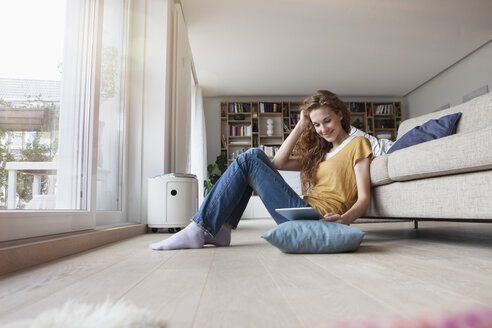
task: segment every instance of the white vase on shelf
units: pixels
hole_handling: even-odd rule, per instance
[[[267,119],[266,122],[267,127],[267,131],[266,131],[268,136],[273,136],[273,133],[274,123],[273,119]]]

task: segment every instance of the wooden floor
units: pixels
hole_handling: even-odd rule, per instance
[[[199,250],[151,251],[147,244],[169,237],[169,234],[147,234],[29,269],[0,277],[0,324],[33,317],[48,309],[60,306],[70,299],[85,303],[101,303],[107,300],[127,300],[138,306],[147,308],[167,322],[168,327],[325,327],[349,321],[363,322],[369,319],[415,318],[492,305],[492,224],[431,222],[420,222],[419,231],[414,231],[412,222],[370,223],[353,225],[367,232],[360,248],[356,253],[321,255],[300,255],[284,254],[260,238],[261,234],[274,226],[273,220],[244,220],[234,233],[231,247],[207,247]]]

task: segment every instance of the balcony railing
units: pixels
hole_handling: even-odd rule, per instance
[[[55,183],[58,167],[58,162],[6,162],[6,168],[8,171],[8,181],[7,204],[7,209],[16,209],[17,203],[16,191],[17,187],[17,174],[20,173],[29,174],[33,175],[32,193],[33,199],[41,193],[41,178],[43,175],[48,176],[48,195],[55,195]]]

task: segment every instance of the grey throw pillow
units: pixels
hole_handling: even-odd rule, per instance
[[[356,228],[337,223],[315,220],[300,220],[298,221],[291,221],[283,223],[271,230],[260,236],[271,244],[284,252],[291,253],[334,253],[355,251],[359,246],[365,233]]]

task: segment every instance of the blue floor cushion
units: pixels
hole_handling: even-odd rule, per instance
[[[285,222],[265,233],[261,237],[268,241],[272,245],[287,253],[333,253],[348,252],[357,250],[365,233],[356,228],[337,223],[315,220],[298,220]]]

